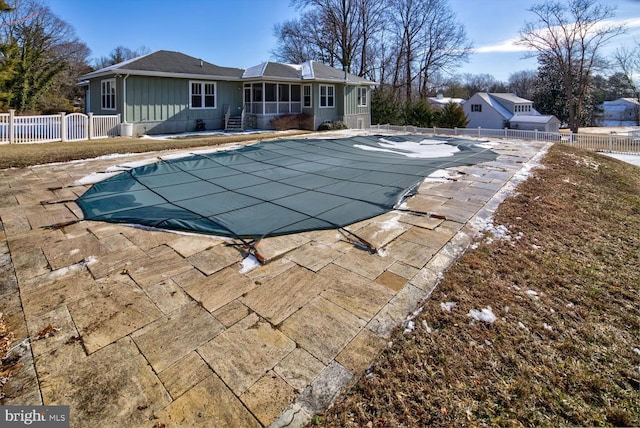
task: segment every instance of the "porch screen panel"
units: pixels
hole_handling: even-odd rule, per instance
[[[277,85],[275,84],[265,83],[265,109],[264,114],[273,114],[278,113],[277,100]]]

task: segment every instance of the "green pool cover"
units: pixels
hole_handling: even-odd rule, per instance
[[[429,175],[439,169],[496,160],[496,153],[464,139],[428,137],[423,135],[403,135],[385,136],[377,135],[332,139],[310,139],[269,141],[234,150],[190,155],[134,168],[95,184],[77,200],[86,219],[118,223],[137,224],[160,228],[220,235],[257,241],[264,237],[304,231],[342,227],[392,210]]]

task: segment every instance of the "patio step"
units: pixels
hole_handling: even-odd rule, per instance
[[[229,118],[226,124],[225,131],[243,131],[242,117],[238,116],[236,117],[229,117]]]

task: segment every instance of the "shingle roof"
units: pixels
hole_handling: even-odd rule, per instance
[[[338,82],[359,85],[370,85],[376,83],[366,79],[323,64],[315,61],[308,61],[299,65],[286,64],[274,62],[269,62],[248,68],[243,75],[243,79],[256,78],[269,78],[291,80],[310,80],[326,82]]]
[[[295,79],[299,80],[302,76],[301,71],[301,66],[280,63],[272,62],[266,62],[250,68],[244,71],[242,78],[268,78],[270,77],[282,79]]]
[[[245,69],[218,66],[179,52],[161,50],[126,61],[83,75],[80,79],[88,79],[103,76],[113,75],[114,73],[140,75],[174,77],[220,79],[228,80],[253,79],[303,80],[311,80],[325,82],[338,82],[353,85],[372,85],[376,83],[374,82],[315,61],[308,61],[299,65],[295,65],[272,62],[267,62]]]
[[[177,75],[228,78],[233,79],[240,78],[244,70],[239,68],[221,67],[179,52],[161,50],[150,54],[145,55],[104,68],[82,76],[83,79],[94,77],[105,74],[111,74],[116,71],[122,73],[152,75],[166,76],[171,75]]]
[[[343,82],[349,84],[354,84],[365,85],[376,84],[374,82],[358,76],[318,62],[310,61],[310,68],[313,74],[313,78],[316,80],[325,81],[334,81]],[[305,68],[303,64],[303,69]]]

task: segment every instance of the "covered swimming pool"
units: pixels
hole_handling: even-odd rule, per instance
[[[328,139],[287,139],[263,142],[234,150],[205,153],[200,152],[133,168],[95,184],[76,201],[87,220],[145,225],[150,227],[218,235],[236,238],[252,248],[254,243],[266,237],[315,230],[341,228],[392,210],[414,191],[427,176],[440,169],[470,165],[495,160],[498,154],[467,139],[407,134],[390,136],[376,135]]]

